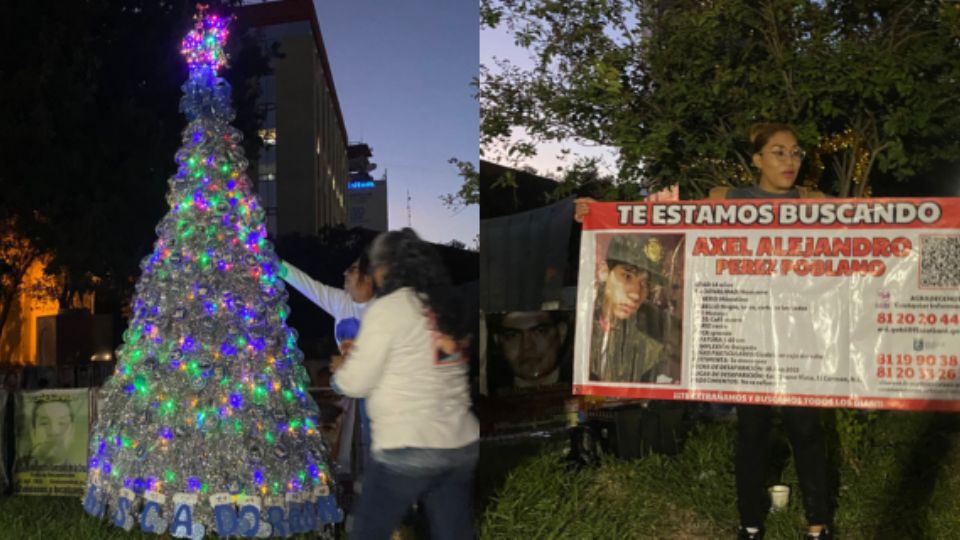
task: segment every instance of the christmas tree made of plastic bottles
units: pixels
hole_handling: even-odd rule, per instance
[[[239,130],[231,126],[230,86],[217,73],[227,64],[223,49],[230,20],[200,9],[194,26],[181,45],[190,72],[180,106],[188,121],[176,159],[178,171],[169,181],[169,211],[158,225],[154,252],[144,259],[132,306],[132,318],[117,352],[117,370],[100,391],[104,401],[91,434],[88,482],[84,510],[128,530],[135,528],[187,538],[202,538],[206,532],[228,535],[266,537],[329,529],[329,524],[343,520],[332,491],[328,453],[318,423],[318,407],[307,392],[308,378],[296,340],[296,332],[285,324],[289,312],[280,265],[264,226],[265,215],[251,189]]]

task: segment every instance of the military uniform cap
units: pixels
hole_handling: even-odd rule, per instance
[[[608,246],[606,260],[618,262],[634,266],[649,273],[650,280],[662,285],[666,283],[666,279],[661,272],[663,258],[666,256],[664,245],[655,236],[636,234],[622,234],[613,237]]]

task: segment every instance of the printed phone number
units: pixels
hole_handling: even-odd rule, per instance
[[[949,326],[950,325],[960,325],[960,314],[944,314],[940,315],[932,313],[890,312],[881,312],[877,314],[877,323],[881,325],[926,325],[930,326],[939,325]]]
[[[944,381],[957,380],[958,355],[922,355],[882,353],[877,356],[877,369],[876,374],[878,379],[915,380]]]

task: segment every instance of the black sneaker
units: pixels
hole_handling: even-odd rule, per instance
[[[834,536],[831,530],[825,527],[819,534],[810,533],[808,532],[804,533],[802,538],[805,540],[834,540]]]
[[[738,540],[762,540],[764,537],[764,530],[761,526],[756,532],[750,532],[741,525],[738,529]]]

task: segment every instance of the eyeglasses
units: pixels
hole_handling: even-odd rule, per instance
[[[776,148],[767,152],[773,155],[780,161],[787,161],[788,158],[792,160],[802,161],[807,153],[801,149],[797,149],[790,152],[780,148]],[[758,154],[762,154],[765,152],[758,152]]]

